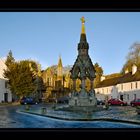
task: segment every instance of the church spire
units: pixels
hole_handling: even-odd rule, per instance
[[[63,69],[61,57],[60,55],[59,58],[57,69],[57,80],[61,80],[62,82],[63,73]]]
[[[60,54],[59,56],[58,67],[62,67],[62,62]]]
[[[87,42],[86,39],[85,26],[85,18],[83,17],[81,18],[82,26],[81,31],[80,42],[82,43],[83,42]]]

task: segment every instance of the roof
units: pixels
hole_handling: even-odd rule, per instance
[[[58,67],[63,67],[62,64],[62,62],[61,57],[59,58]]]
[[[138,70],[133,76],[131,72],[123,75],[120,75],[120,76],[108,79],[106,79],[99,83],[96,87],[97,88],[105,87],[109,86],[113,86],[119,84],[131,82],[138,81],[140,81],[140,71]]]
[[[96,87],[97,88],[109,86],[112,86],[118,84],[119,80],[119,77],[115,77],[115,78],[106,79],[99,83]]]

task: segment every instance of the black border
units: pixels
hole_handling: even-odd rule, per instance
[[[0,12],[57,12],[87,12],[96,11],[101,12],[99,11],[112,12],[133,12],[140,11],[140,2],[139,0],[135,0],[131,1],[125,0],[121,1],[121,0],[73,0],[55,0],[37,1],[29,2],[31,1],[25,2],[27,1],[16,1],[10,0],[12,1],[8,1],[4,0],[6,1],[0,1]],[[51,139],[55,138],[60,139],[78,138],[79,139],[86,138],[95,139],[95,137],[106,139],[109,139],[113,134],[113,138],[110,139],[120,138],[124,137],[125,139],[130,138],[134,139],[136,137],[140,135],[140,129],[107,129],[109,128],[101,129],[103,128],[95,129],[74,129],[76,128],[70,129],[60,129],[62,128],[56,129],[41,129],[43,128],[37,129],[39,128],[35,129],[24,128],[26,129],[18,128],[8,128],[4,129],[0,129],[0,136],[4,136],[5,140],[7,137],[11,139],[13,136],[13,139],[21,139],[19,138],[27,139],[28,135],[34,137],[30,139],[42,139],[42,135],[45,139],[51,138]]]
[[[39,140],[44,139],[50,140],[57,139],[63,140],[62,139],[66,140],[69,139],[77,139],[77,140],[82,139],[89,140],[96,139],[96,140],[100,139],[104,140],[105,139],[109,140],[108,139],[114,140],[115,139],[119,139],[119,140],[123,138],[124,139],[131,139],[135,140],[138,137],[139,140],[140,130],[138,129],[106,129],[108,128],[102,129],[103,128],[95,129],[73,129],[60,129],[62,128],[54,129],[28,129],[30,128],[22,129],[16,129],[10,128],[12,129],[4,129],[0,130],[0,136],[3,137],[4,137],[4,139],[10,138],[15,139],[22,139],[26,140],[29,139],[33,140],[35,139]]]
[[[133,1],[127,0],[44,0],[32,1],[28,0],[28,1],[21,0],[17,1],[13,0],[9,1],[5,0],[1,0],[0,3],[0,11],[5,11],[3,12],[12,11],[29,11],[33,12],[46,11],[67,11],[104,11],[140,11],[140,1],[138,0],[131,0]]]

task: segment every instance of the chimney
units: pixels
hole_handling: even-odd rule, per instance
[[[132,75],[134,75],[135,74],[137,70],[137,66],[134,64],[133,63],[132,70]]]
[[[100,80],[102,81],[105,80],[105,76],[101,76]]]
[[[125,71],[125,75],[126,74],[129,72],[128,69],[128,67]]]

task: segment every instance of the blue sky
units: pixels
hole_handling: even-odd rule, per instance
[[[11,49],[16,60],[27,59],[32,59],[38,61],[42,66],[42,70],[49,66],[57,64],[60,53],[61,54],[63,66],[69,65],[73,65],[77,56],[77,45],[80,39],[81,25],[80,17],[84,16],[86,21],[85,24],[87,39],[89,46],[89,54],[91,58],[93,63],[98,62],[100,66],[104,69],[104,75],[119,72],[126,60],[126,56],[129,52],[129,48],[132,44],[136,42],[140,42],[140,12],[0,12],[0,57],[6,57],[9,51]]]

